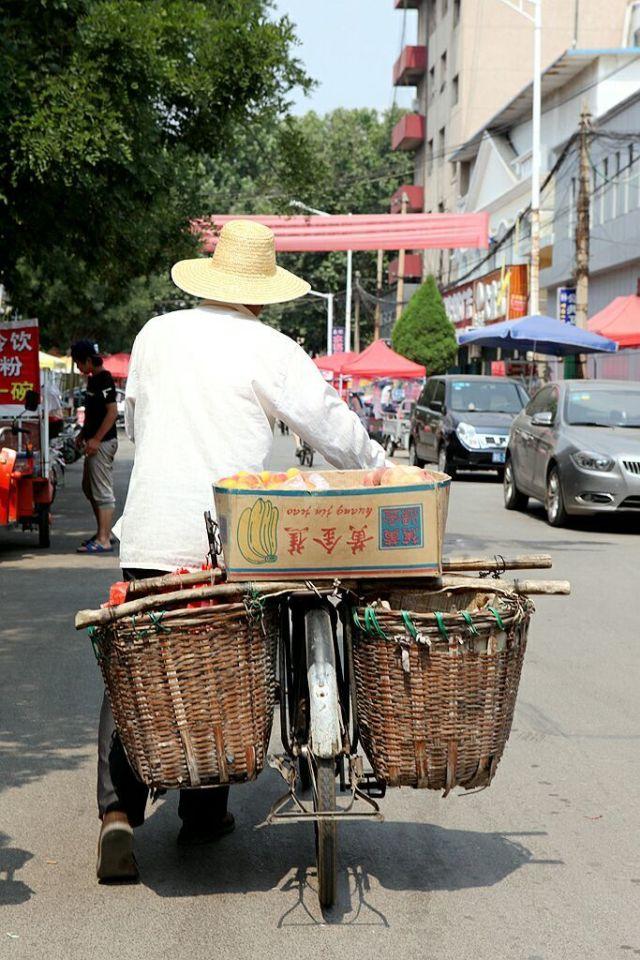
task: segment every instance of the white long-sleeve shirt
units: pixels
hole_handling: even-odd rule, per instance
[[[246,308],[224,305],[201,305],[194,309],[182,310],[152,318],[139,333],[133,346],[126,392],[126,431],[135,444],[135,459],[123,516],[116,530],[121,540],[121,566],[172,571],[178,567],[198,568],[209,552],[203,513],[214,510],[212,482],[241,470],[256,471],[264,470],[272,448],[274,420],[279,418],[336,467],[349,470],[385,465],[383,448],[371,440],[355,414],[349,410],[304,351],[289,338],[255,318]]]

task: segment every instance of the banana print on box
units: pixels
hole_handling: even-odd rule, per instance
[[[243,557],[252,564],[274,563],[277,559],[277,528],[279,512],[270,501],[259,498],[251,507],[247,507],[240,516],[237,533],[237,542]]]

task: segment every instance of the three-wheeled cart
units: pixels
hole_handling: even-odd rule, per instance
[[[45,389],[43,403],[37,391],[27,390],[24,400],[24,410],[15,417],[0,419],[0,527],[18,526],[27,531],[37,530],[39,545],[45,548],[50,547],[50,509],[54,493],[53,486],[49,474],[49,424]]]

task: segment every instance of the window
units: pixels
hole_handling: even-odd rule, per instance
[[[460,20],[461,10],[461,0],[454,0],[453,9],[453,24],[454,28],[457,26]]]
[[[600,176],[596,186],[599,194],[597,205],[599,209],[599,223],[604,223],[607,218],[607,204],[609,192],[608,182],[609,174],[609,163],[608,158],[604,158],[600,167]]]
[[[448,11],[448,0],[442,0],[442,17],[445,17]]]
[[[623,213],[624,197],[621,182],[621,154],[618,150],[612,159],[613,165],[611,191],[611,216],[615,218]]]
[[[445,385],[443,380],[439,380],[435,382],[435,388],[433,396],[430,403],[431,409],[443,410],[445,401]]]
[[[452,105],[456,105],[459,101],[459,75],[456,75],[452,81]]]
[[[529,403],[526,408],[526,413],[530,418],[537,413],[548,412],[552,412],[555,416],[558,401],[556,387],[548,386],[542,388]]]
[[[447,52],[445,51],[440,58],[440,92],[443,92],[446,85],[447,63]]]
[[[461,161],[459,164],[459,170],[458,174],[459,178],[459,190],[460,196],[466,196],[469,190],[471,173],[471,161]]]
[[[626,188],[626,211],[631,212],[637,208],[640,203],[640,192],[639,188],[640,168],[640,153],[634,144],[629,144],[628,149],[628,156],[627,160],[628,168],[625,172]]]
[[[428,141],[427,148],[427,171],[430,175],[433,169],[433,159],[434,147],[433,138]]]
[[[438,151],[440,159],[444,158],[445,153],[446,137],[446,128],[442,127],[439,132],[438,143]]]
[[[418,403],[422,406],[429,406],[434,394],[435,388],[435,380],[429,380],[426,384],[422,394]]]
[[[430,100],[435,96],[436,88],[435,65],[430,68],[429,73],[428,90]]]

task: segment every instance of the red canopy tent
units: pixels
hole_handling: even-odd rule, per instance
[[[130,359],[130,354],[126,353],[119,353],[103,358],[103,367],[110,372],[115,379],[126,379],[128,375]]]
[[[193,221],[192,228],[202,236],[204,250],[210,252],[215,248],[220,228],[231,219],[252,219],[269,226],[275,233],[276,250],[283,252],[369,250],[488,248],[489,238],[489,215],[485,212],[470,214],[356,214],[349,216],[309,216],[217,215]]]
[[[606,337],[617,342],[620,347],[640,347],[640,296],[633,295],[617,297],[605,308],[590,319],[587,325],[589,331]]]
[[[387,346],[384,340],[376,340],[357,357],[344,365],[340,371],[342,375],[367,378],[381,378],[386,377],[400,379],[417,379],[425,377],[426,373],[425,367],[411,361],[397,353]]]
[[[336,377],[342,373],[342,367],[360,355],[356,352],[348,351],[350,352],[338,352],[328,356],[322,356],[314,358],[314,362],[321,370],[331,372]]]

